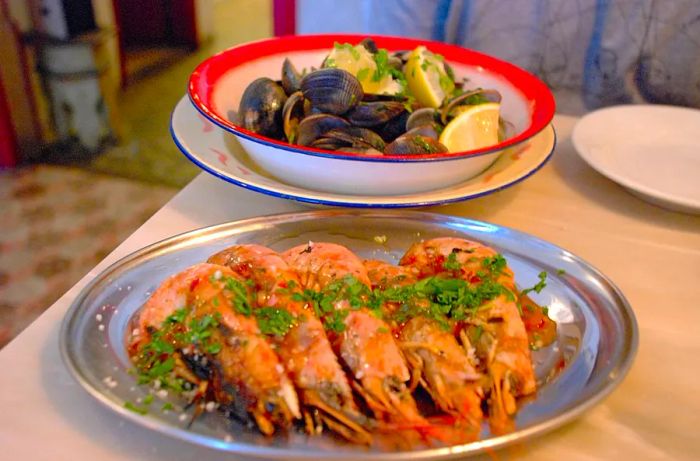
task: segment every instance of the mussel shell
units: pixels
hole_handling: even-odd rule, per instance
[[[290,95],[300,90],[300,88],[302,77],[295,67],[288,58],[285,58],[282,68],[282,72],[281,83],[287,95]]]
[[[406,122],[410,115],[408,111],[404,111],[404,112],[388,121],[384,126],[380,128],[378,132],[384,140],[387,143],[391,142],[406,132]]]
[[[340,117],[328,114],[313,114],[301,120],[298,127],[298,135],[297,144],[305,146],[311,145],[313,142],[326,132],[334,128],[339,128],[351,126],[348,121]]]
[[[497,90],[480,88],[474,90],[465,92],[449,100],[445,105],[441,111],[440,117],[443,124],[447,124],[448,119],[457,106],[468,105],[469,99],[476,95],[480,95],[490,102],[500,102],[502,98],[500,94]]]
[[[366,50],[373,54],[375,54],[378,52],[378,48],[375,42],[372,38],[366,37],[368,38],[363,39],[360,43]]]
[[[403,64],[402,65],[407,63],[410,56],[412,52],[412,50],[397,50],[399,51],[394,51],[390,56],[390,64],[391,62],[391,58],[395,59],[401,62]]]
[[[374,127],[385,123],[404,112],[405,108],[403,103],[396,101],[378,101],[374,102],[361,102],[347,114],[347,118],[354,126],[365,127]]]
[[[429,154],[448,152],[447,148],[436,140],[429,137],[413,134],[408,134],[401,136],[386,146],[384,153],[391,155],[406,155]]]
[[[312,142],[309,146],[310,147],[327,150],[337,150],[347,146],[348,145],[344,142],[336,139],[321,137]]]
[[[255,80],[245,89],[240,102],[238,114],[239,121],[245,129],[270,137],[280,139],[283,134],[282,112],[287,97],[282,87],[270,79],[262,77]]]
[[[283,128],[287,141],[291,143],[295,143],[298,136],[298,127],[300,120],[304,118],[304,99],[301,91],[297,91],[289,96],[283,108]]]
[[[435,123],[440,119],[440,113],[433,108],[423,108],[415,110],[411,113],[406,122],[406,131],[410,131],[412,129],[423,125]]]
[[[350,127],[338,128],[330,130],[323,134],[323,138],[328,138],[343,142],[349,146],[360,148],[373,148],[380,151],[383,151],[385,147],[385,143],[381,137],[376,133],[366,128],[351,126]]]
[[[357,105],[362,99],[364,94],[360,83],[353,75],[344,70],[336,68],[323,68],[307,74],[301,81],[301,89],[305,98],[309,100],[313,108],[324,113],[340,115],[345,113]]]
[[[400,102],[404,104],[408,101],[407,97],[402,95],[396,94],[381,94],[365,93],[363,97],[364,102],[389,101],[395,101]]]
[[[439,125],[432,123],[430,124],[426,124],[412,128],[406,132],[406,135],[419,135],[437,140],[439,139],[440,132],[438,129]]]
[[[344,147],[337,149],[338,151],[363,155],[367,155],[380,156],[384,153],[380,151],[373,148],[361,147],[354,147]]]
[[[404,62],[399,58],[395,56],[390,56],[388,59],[388,65],[393,68],[399,71],[402,71],[404,64]]]

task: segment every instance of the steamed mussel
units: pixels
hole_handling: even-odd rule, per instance
[[[437,55],[433,55],[422,47],[412,51],[399,51],[392,53],[378,47],[369,37],[357,45],[337,44],[328,56],[323,60],[321,68],[299,71],[288,58],[284,60],[278,82],[268,78],[255,79],[245,90],[234,122],[251,131],[292,144],[327,150],[373,155],[416,155],[449,152],[449,145],[441,143],[441,135],[448,124],[475,105],[487,103],[499,103],[501,98],[497,91],[488,89],[464,90],[464,82],[456,81],[453,69]],[[420,86],[416,89],[414,76],[416,64],[411,61],[420,57],[417,52],[432,59],[425,58],[420,67],[424,73],[437,72],[440,87],[433,88],[432,101],[436,93],[442,95],[439,105],[427,100]],[[501,129],[497,143],[506,135]]]
[[[287,95],[282,87],[269,78],[258,78],[247,87],[242,96],[238,113],[239,122],[244,128],[262,135],[278,139],[283,135],[282,125],[282,110],[287,99]]]

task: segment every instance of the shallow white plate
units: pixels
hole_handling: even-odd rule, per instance
[[[595,111],[585,116],[577,123],[572,136],[573,143],[580,156],[592,167],[605,176],[625,187],[632,193],[647,201],[666,208],[691,213],[700,213],[700,110],[679,107],[652,105],[628,105],[607,108]]]
[[[254,164],[232,135],[217,127],[198,112],[192,105],[187,97],[183,97],[177,105],[171,117],[171,132],[173,139],[185,156],[198,166],[211,174],[236,185],[265,194],[312,204],[333,206],[387,208],[414,207],[444,204],[474,198],[500,190],[515,184],[530,176],[545,164],[553,152],[555,144],[555,132],[551,125],[528,141],[505,151],[493,165],[481,174],[465,182],[443,189],[415,194],[384,196],[339,194],[312,190],[286,184],[280,181]]]

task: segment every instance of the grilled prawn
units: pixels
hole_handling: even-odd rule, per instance
[[[369,288],[370,284],[365,268],[360,260],[345,247],[330,243],[311,243],[286,250],[282,256],[292,269],[296,271],[304,288],[327,294],[318,304],[329,309],[323,313],[326,329],[336,350],[356,381],[355,388],[363,397],[377,419],[406,428],[427,427],[427,422],[418,411],[416,404],[406,384],[411,377],[403,356],[387,324],[370,311],[356,295]]]
[[[480,385],[481,375],[474,369],[464,349],[460,346],[451,330],[446,330],[433,319],[422,315],[416,315],[404,322],[388,321],[393,328],[394,332],[405,355],[414,378],[414,382],[419,381],[432,397],[438,408],[456,417],[456,423],[460,425],[475,437],[479,434],[482,416],[481,403],[483,392]],[[366,260],[364,264],[373,287],[384,290],[409,286],[416,282],[415,271],[408,267],[396,266],[378,260]],[[390,301],[382,303],[385,315],[389,320],[400,306]],[[402,299],[401,304],[415,304],[419,306],[426,300],[414,298]]]
[[[176,389],[192,389],[193,401],[202,400],[216,401],[220,406],[234,416],[247,419],[247,415],[251,416],[262,433],[271,435],[279,428],[287,428],[295,418],[300,417],[297,395],[276,354],[258,328],[255,318],[250,316],[251,292],[244,280],[227,267],[203,263],[191,267],[167,279],[146,302],[138,317],[138,328],[131,340],[130,352],[143,381],[153,382]]]
[[[513,273],[496,251],[479,243],[462,239],[445,237],[428,240],[412,245],[400,261],[401,265],[413,267],[422,276],[448,276],[465,280],[475,286],[490,280],[502,286],[504,291],[477,309],[472,317],[466,320],[458,334],[467,352],[474,352],[479,361],[479,369],[488,373],[490,382],[489,419],[493,429],[498,431],[509,427],[511,417],[516,411],[516,398],[534,393],[537,388],[531,358],[527,333],[516,304],[516,291]]]
[[[268,321],[276,320],[276,331],[272,331],[272,341],[276,344],[278,353],[298,390],[308,433],[315,433],[320,426],[314,419],[317,410],[321,420],[331,429],[353,442],[367,444],[371,442],[371,436],[363,426],[368,420],[359,411],[353,399],[352,390],[344,373],[340,366],[328,340],[321,322],[311,310],[298,297],[301,292],[301,286],[296,274],[276,252],[263,246],[250,244],[230,247],[209,258],[209,262],[227,266],[241,276],[254,282],[257,293],[257,301],[254,307],[258,314],[269,313]]]

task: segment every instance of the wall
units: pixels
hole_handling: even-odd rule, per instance
[[[22,32],[28,30],[31,25],[29,9],[26,2],[19,0],[0,0],[0,63],[0,79],[3,83],[7,105],[10,107],[12,125],[14,129],[21,158],[40,146],[42,141],[41,131],[37,118],[37,109],[34,100],[31,96],[33,90],[31,81],[24,70],[31,67],[31,62],[18,35]]]

